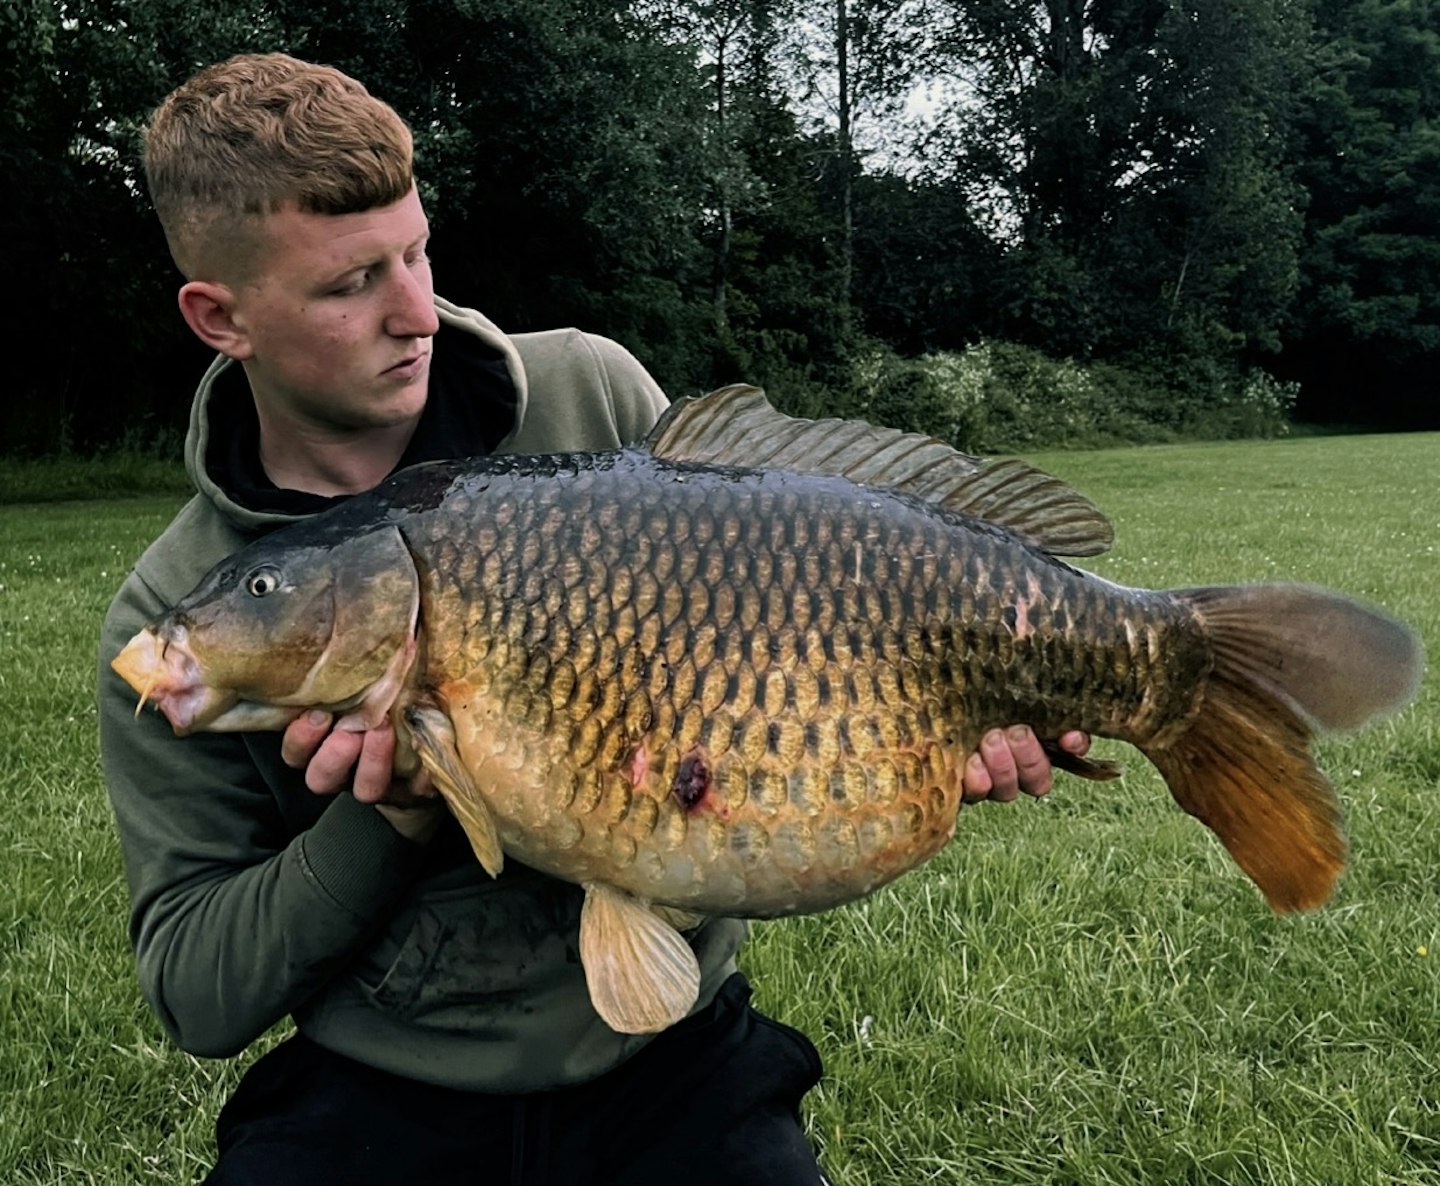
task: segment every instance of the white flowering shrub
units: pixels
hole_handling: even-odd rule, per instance
[[[1299,391],[1296,384],[1279,382],[1258,368],[1240,376],[1210,368],[1134,367],[1051,358],[1031,348],[998,341],[983,341],[959,353],[945,352],[907,360],[880,346],[853,360],[850,389],[834,414],[853,416],[935,436],[969,452],[994,453],[1043,448],[1170,440],[1185,437],[1252,437],[1284,434]]]

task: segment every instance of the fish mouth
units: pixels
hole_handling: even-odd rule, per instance
[[[236,707],[236,698],[206,685],[201,678],[199,666],[185,642],[183,627],[164,639],[148,626],[132,638],[111,663],[111,667],[139,694],[136,717],[149,702],[165,716],[178,737],[210,725]]]
[[[200,665],[190,649],[185,626],[172,624],[145,628],[135,635],[112,661],[111,666],[139,696],[136,718],[148,703],[164,715],[178,737],[197,732],[242,732],[282,730],[311,706],[334,712],[355,712],[355,719],[371,729],[387,714],[399,693],[416,654],[417,640],[412,634],[398,649],[380,680],[335,703],[323,703],[305,687],[279,701],[264,702],[244,699],[237,692],[208,685],[202,677]]]

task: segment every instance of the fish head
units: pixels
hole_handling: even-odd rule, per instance
[[[358,708],[373,725],[395,701],[414,655],[420,586],[414,562],[398,529],[385,525],[354,535],[338,537],[289,528],[255,542],[218,565],[169,612],[137,633],[110,664],[145,701],[153,702],[177,733],[280,729],[309,708],[344,713]]]

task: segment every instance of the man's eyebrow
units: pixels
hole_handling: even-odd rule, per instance
[[[333,283],[343,279],[354,272],[370,268],[383,262],[389,252],[381,251],[356,256],[352,262],[338,265],[332,270],[327,272],[323,283]],[[431,238],[431,232],[427,229],[403,248],[402,254],[408,254],[419,248],[425,247]]]

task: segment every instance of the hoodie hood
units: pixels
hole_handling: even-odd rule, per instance
[[[207,463],[216,416],[217,383],[238,364],[221,354],[214,360],[202,378],[192,404],[184,451],[187,474],[198,493],[213,504],[232,525],[248,535],[308,517],[309,512],[290,512],[252,508],[242,503],[219,481]],[[528,403],[528,385],[522,360],[512,340],[481,312],[453,304],[437,296],[433,299],[442,326],[473,335],[500,356],[514,391],[513,424],[507,437],[516,437],[523,426]],[[243,381],[243,373],[226,379],[226,384]]]

